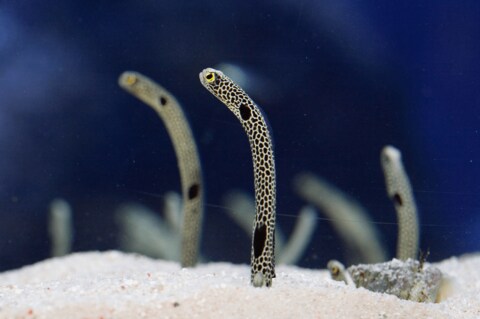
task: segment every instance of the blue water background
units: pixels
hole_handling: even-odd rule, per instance
[[[131,200],[159,210],[164,192],[180,189],[175,154],[162,123],[151,110],[119,88],[116,80],[123,70],[136,70],[160,82],[181,100],[197,140],[204,169],[207,203],[201,252],[211,260],[249,263],[251,241],[224,213],[221,197],[230,189],[242,189],[253,194],[252,166],[247,138],[235,117],[200,85],[197,74],[204,68],[226,61],[244,67],[258,83],[249,92],[267,114],[275,137],[278,183],[278,223],[286,233],[291,231],[303,201],[293,192],[292,181],[294,174],[307,170],[324,177],[366,206],[393,257],[396,238],[395,211],[387,198],[379,162],[379,151],[388,143],[401,149],[421,214],[421,249],[430,249],[430,261],[480,249],[480,3],[476,1],[296,1],[292,0],[270,1],[0,1],[0,270],[11,269],[49,257],[47,226],[48,203],[56,196],[67,199],[74,209],[75,234],[74,251],[117,249],[119,232],[113,216],[117,206]],[[344,257],[343,245],[327,220],[320,220],[316,233],[299,265],[324,269],[327,259]]]

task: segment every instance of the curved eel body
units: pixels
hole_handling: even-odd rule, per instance
[[[396,210],[399,230],[397,246],[397,258],[401,260],[406,260],[409,258],[416,260],[418,258],[419,234],[419,226],[417,209],[410,182],[403,166],[401,158],[401,154],[399,150],[392,146],[386,146],[382,149],[381,156],[381,163],[385,177],[385,181],[388,195],[393,202]]]
[[[180,173],[183,198],[183,206],[184,212],[182,233],[181,256],[181,263],[182,267],[192,267],[197,263],[199,246],[201,226],[203,214],[203,190],[201,166],[196,145],[189,125],[182,109],[175,97],[162,87],[150,79],[136,72],[124,72],[119,79],[119,85],[124,89],[154,109],[163,121],[172,142],[177,158]]]
[[[200,80],[204,87],[228,107],[240,121],[248,137],[253,158],[255,193],[256,214],[254,223],[251,259],[251,283],[256,287],[271,286],[275,273],[274,239],[276,200],[276,186],[274,157],[272,140],[267,123],[260,109],[242,89],[220,71],[208,67],[199,74]]]

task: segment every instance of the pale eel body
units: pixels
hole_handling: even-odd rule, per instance
[[[382,149],[381,156],[381,163],[385,177],[385,181],[388,195],[393,202],[396,210],[399,230],[397,245],[397,258],[401,260],[406,260],[409,258],[416,260],[417,256],[419,239],[419,227],[418,222],[417,209],[409,180],[402,163],[400,151],[392,146],[386,146]]]
[[[73,215],[71,206],[66,200],[58,198],[53,200],[50,204],[49,220],[48,229],[51,241],[51,255],[54,257],[64,256],[70,253],[72,249],[73,235]]]
[[[154,109],[163,121],[172,142],[176,155],[180,172],[184,211],[182,232],[181,255],[181,263],[182,267],[191,267],[196,264],[199,253],[199,246],[203,213],[203,189],[201,167],[197,149],[191,130],[183,111],[177,100],[165,89],[150,79],[136,72],[124,72],[119,79],[119,85],[124,89]]]
[[[375,263],[387,260],[385,249],[382,244],[366,209],[354,199],[324,179],[312,173],[305,172],[296,175],[294,179],[294,189],[302,198],[316,206],[331,222],[333,227],[337,233],[344,241],[349,252],[347,258],[348,264],[357,263]]]
[[[256,213],[253,231],[251,262],[251,282],[255,287],[270,286],[275,275],[274,236],[275,226],[276,192],[275,167],[272,141],[266,120],[260,109],[244,91],[229,78],[219,71],[208,67],[199,74],[202,85],[228,107],[240,121],[247,134],[252,152],[254,172],[255,196]]]

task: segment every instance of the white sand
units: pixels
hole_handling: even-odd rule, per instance
[[[145,257],[117,252],[91,252],[74,254],[66,257],[47,260],[21,269],[0,274],[0,318],[81,318],[85,319],[130,318],[366,318],[370,319],[401,318],[480,318],[480,255],[452,258],[435,265],[451,278],[450,294],[444,301],[434,304],[424,304],[401,300],[395,297],[346,286],[342,283],[331,280],[326,272],[287,266],[277,267],[277,276],[271,289],[251,287],[249,283],[249,267],[245,265],[233,265],[226,263],[215,263],[198,266],[194,269],[181,269],[176,263],[153,260]]]

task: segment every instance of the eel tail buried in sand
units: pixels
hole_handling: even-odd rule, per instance
[[[275,167],[272,140],[266,120],[261,110],[243,90],[229,78],[220,71],[210,68],[206,68],[199,75],[202,85],[228,107],[240,121],[247,134],[252,152],[254,171],[256,214],[253,232],[251,263],[251,283],[256,287],[271,286],[275,273],[274,237],[275,227],[276,193]]]
[[[201,231],[201,226],[203,214],[203,190],[201,166],[196,145],[191,130],[180,105],[176,99],[170,93],[150,79],[136,72],[124,72],[119,79],[119,85],[128,92],[135,96],[154,109],[163,121],[170,137],[176,154],[180,173],[182,190],[184,205],[184,217],[182,234],[181,255],[181,263],[182,267],[191,267],[195,265],[197,261]]]

